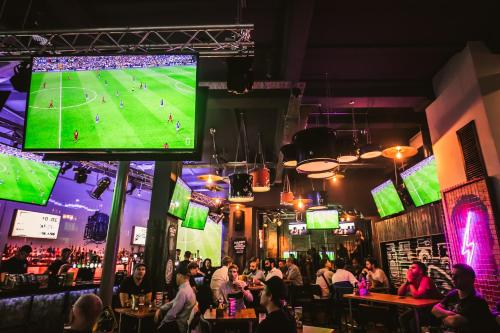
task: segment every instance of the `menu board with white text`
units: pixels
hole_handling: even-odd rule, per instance
[[[11,236],[14,237],[39,238],[48,239],[57,239],[61,216],[24,210],[15,210],[14,219],[11,231]]]
[[[139,245],[144,246],[146,242],[146,240],[147,228],[138,226],[134,226],[133,230],[132,245]]]

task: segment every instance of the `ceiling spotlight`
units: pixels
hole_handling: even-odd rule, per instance
[[[84,167],[80,166],[73,168],[74,174],[74,180],[78,183],[85,183],[87,179],[88,174],[92,173],[91,172],[90,170]]]
[[[72,163],[68,162],[61,162],[61,169],[60,171],[62,175],[64,175],[66,171],[67,171],[73,167]]]
[[[22,92],[28,92],[29,88],[31,72],[31,63],[27,61],[23,61],[17,65],[14,69],[14,75],[11,77],[10,81],[15,90]]]
[[[99,199],[106,189],[108,189],[111,183],[111,179],[108,177],[104,177],[100,179],[99,180],[96,185],[89,194],[94,199]]]

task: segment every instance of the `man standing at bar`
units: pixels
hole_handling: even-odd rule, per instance
[[[152,289],[150,281],[146,277],[146,272],[147,268],[145,264],[137,264],[134,269],[133,275],[128,277],[123,280],[120,286],[119,296],[121,305],[122,307],[126,307],[130,306],[130,299],[132,295],[137,295],[141,294],[145,295],[146,301],[150,304],[152,297]]]
[[[56,259],[47,269],[45,273],[45,274],[49,274],[50,277],[56,277],[62,273],[64,272],[60,272],[61,270],[61,266],[63,271],[69,266],[62,267],[65,265],[69,265],[69,259],[72,252],[72,250],[68,248],[64,248],[61,252],[61,256],[60,259]]]
[[[15,255],[10,258],[6,260],[1,262],[0,269],[0,281],[3,281],[5,277],[5,273],[12,274],[23,274],[27,273],[28,263],[27,259],[32,252],[32,248],[28,245],[25,245],[18,249]]]
[[[179,262],[178,269],[182,268],[187,270],[187,268],[190,262],[191,262],[190,260],[192,253],[189,251],[185,251],[184,256],[184,260]]]
[[[475,273],[472,267],[464,264],[454,264],[453,281],[456,289],[450,291],[442,301],[433,307],[432,314],[437,318],[441,320],[445,327],[456,330],[461,333],[469,333],[479,329],[483,332],[498,332],[498,326],[485,301],[474,289]]]
[[[287,272],[285,276],[285,279],[290,282],[292,286],[301,286],[303,285],[303,281],[301,273],[299,267],[293,263],[293,259],[289,258],[288,258],[286,262],[286,264],[288,268]]]
[[[218,301],[220,296],[219,291],[221,286],[228,281],[228,266],[230,266],[231,265],[233,261],[231,257],[226,256],[222,260],[222,266],[213,273],[212,278],[210,283],[210,287],[212,291],[212,294],[214,302]]]

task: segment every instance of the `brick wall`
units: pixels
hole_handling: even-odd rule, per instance
[[[486,179],[477,179],[443,191],[443,201],[446,219],[445,226],[445,233],[449,247],[452,263],[466,263],[472,266],[476,272],[476,287],[488,302],[491,307],[500,300],[499,278],[500,268],[500,248],[498,240],[498,231]]]

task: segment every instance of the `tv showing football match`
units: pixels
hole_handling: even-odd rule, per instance
[[[104,55],[82,56],[37,56],[33,58],[30,88],[27,105],[26,130],[24,149],[28,151],[50,152],[153,151],[193,151],[196,145],[197,54],[162,54],[160,55]]]
[[[401,173],[401,176],[406,187],[416,207],[437,201],[441,199],[440,185],[438,179],[436,162],[434,156],[432,155]]]
[[[177,237],[177,249],[180,249],[183,253],[188,250],[194,254],[198,254],[201,259],[210,258],[212,261],[212,266],[217,267],[221,265],[222,237],[222,223],[216,223],[211,218],[207,218],[204,230],[200,230],[188,228],[181,226],[179,227]]]
[[[169,208],[168,213],[180,219],[184,220],[187,212],[191,197],[192,190],[189,187],[179,176],[177,179],[171,199]]]
[[[392,180],[389,180],[374,188],[371,192],[375,202],[378,211],[380,216],[384,217],[402,212],[404,211],[404,207]]]
[[[310,210],[306,212],[306,222],[308,230],[319,229],[334,229],[339,228],[339,214],[337,210]]]
[[[201,230],[204,230],[208,215],[210,209],[207,207],[191,201],[189,204],[186,216],[182,223],[182,227]]]
[[[60,170],[60,164],[55,162],[42,161],[42,157],[31,153],[22,152],[18,149],[8,146],[0,144],[0,200],[6,200],[38,205],[46,205],[48,202]]]

